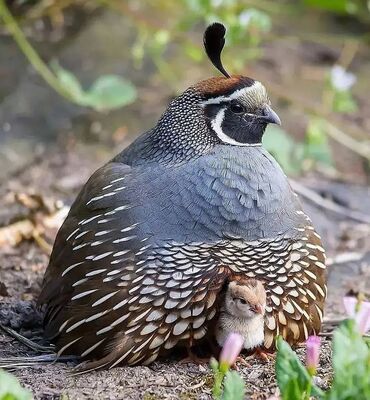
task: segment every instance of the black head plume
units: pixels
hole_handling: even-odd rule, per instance
[[[224,25],[220,23],[216,22],[208,26],[204,34],[203,40],[206,53],[213,64],[223,75],[229,78],[230,76],[224,68],[221,61],[221,53],[225,43],[225,38],[224,38],[226,30]]]

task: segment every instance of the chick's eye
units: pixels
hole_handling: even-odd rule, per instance
[[[236,102],[234,102],[230,104],[230,109],[233,113],[238,114],[240,114],[244,112],[244,107],[240,104]]]
[[[244,305],[248,303],[243,299],[239,298],[241,299],[238,299],[240,303]]]

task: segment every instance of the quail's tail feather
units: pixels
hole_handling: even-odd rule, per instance
[[[75,356],[64,356],[58,357],[54,352],[49,354],[45,354],[36,356],[16,357],[4,357],[0,358],[0,368],[11,370],[9,369],[28,368],[37,367],[44,364],[52,364],[58,362],[58,363],[77,362],[79,358]]]

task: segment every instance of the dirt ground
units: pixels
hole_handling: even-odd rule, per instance
[[[0,186],[0,238],[3,242],[0,248],[0,323],[11,328],[36,341],[41,341],[41,315],[34,309],[44,270],[48,261],[48,252],[61,219],[56,209],[62,207],[62,202],[68,207],[82,184],[107,155],[98,158],[86,149],[69,151],[59,150],[45,154],[33,164],[15,174]],[[25,368],[16,367],[10,368],[24,385],[31,390],[36,399],[195,399],[211,399],[212,376],[208,365],[181,364],[175,359],[155,363],[149,367],[124,367],[77,376],[71,375],[73,363],[38,364]],[[351,221],[344,217],[317,207],[309,200],[303,199],[305,209],[309,213],[322,236],[329,255],[329,296],[327,304],[327,318],[333,319],[342,316],[341,296],[350,290],[370,293],[370,241],[369,226]],[[367,188],[353,185],[306,180],[302,182],[308,188],[315,182],[315,189],[323,195],[370,216],[370,194]],[[252,360],[249,367],[240,366],[240,370],[247,384],[247,399],[264,399],[276,392],[276,383],[274,379],[274,361],[265,364],[257,360]],[[21,357],[31,358],[39,354],[28,349],[13,338],[0,331],[0,358]],[[30,221],[34,231],[28,234],[35,237],[13,246],[4,239],[5,228],[24,221]],[[330,339],[325,339],[322,347],[318,384],[324,388],[328,386],[332,377],[330,362]],[[304,349],[297,349],[298,354],[304,359]]]

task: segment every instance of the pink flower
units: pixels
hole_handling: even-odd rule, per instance
[[[345,296],[343,299],[344,306],[347,314],[349,317],[355,319],[358,329],[361,334],[366,334],[370,329],[370,302],[365,301],[359,302],[357,298],[349,296]]]
[[[350,318],[355,318],[356,312],[356,306],[358,302],[357,298],[350,296],[347,296],[343,297],[343,302],[345,310],[347,314]]]
[[[306,347],[307,351],[306,358],[306,366],[310,374],[313,375],[317,372],[316,371],[319,361],[320,349],[320,345],[321,339],[317,336],[309,336],[309,337],[306,342]]]
[[[220,356],[220,365],[228,368],[235,364],[236,360],[242,349],[244,341],[241,335],[234,333],[230,333],[227,337],[223,346]]]

